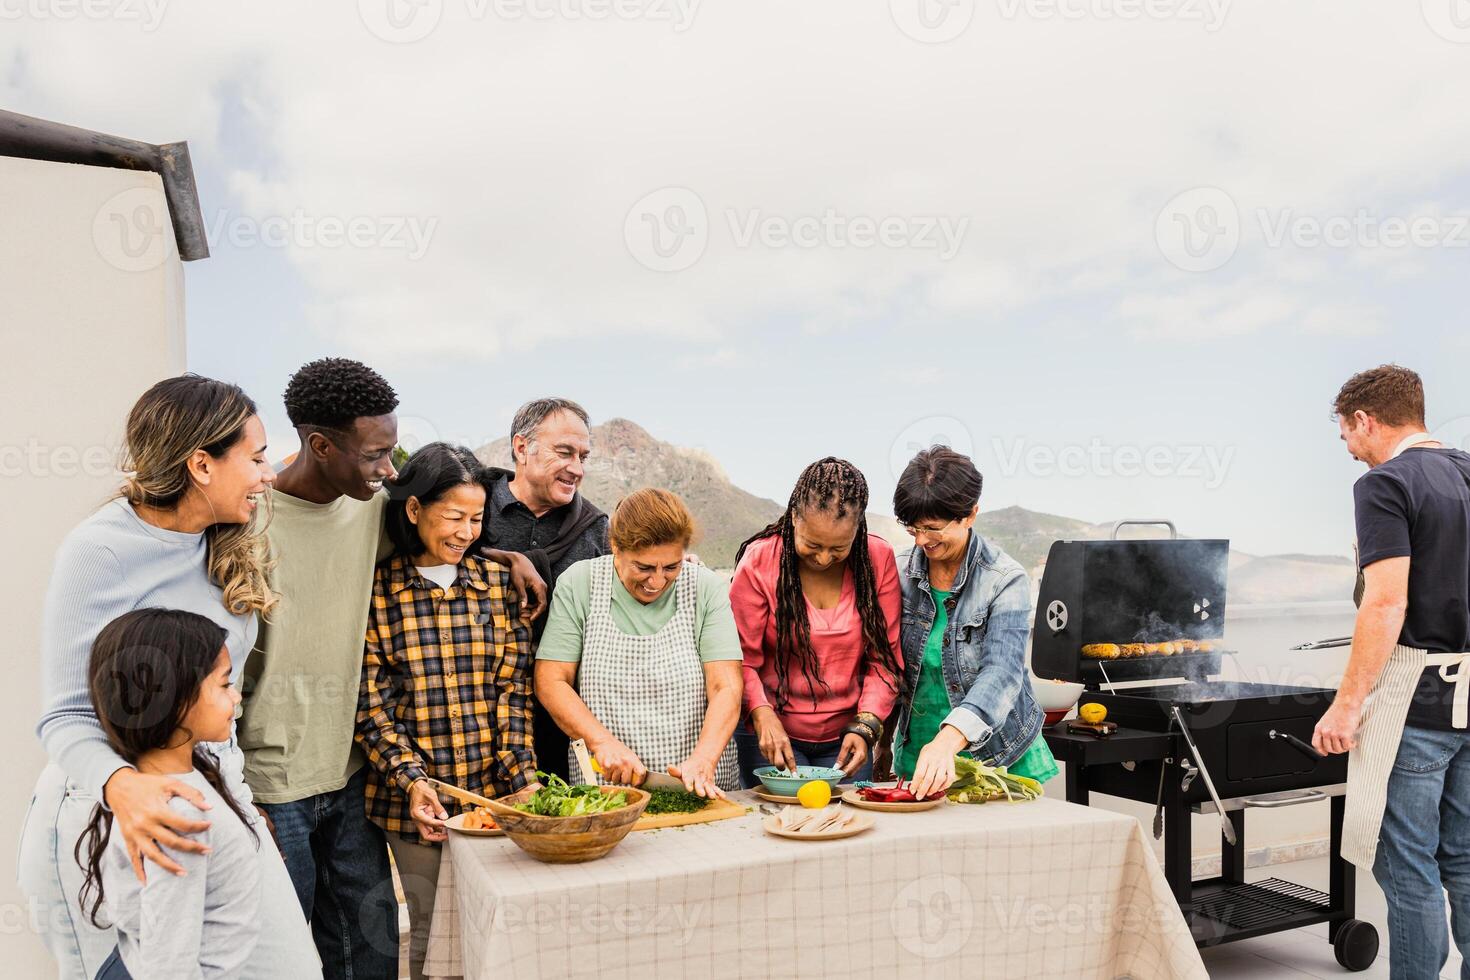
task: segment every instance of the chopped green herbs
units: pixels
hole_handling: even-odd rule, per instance
[[[697,794],[681,790],[665,789],[660,788],[649,791],[651,797],[644,814],[694,813],[702,810],[709,804],[709,800]]]

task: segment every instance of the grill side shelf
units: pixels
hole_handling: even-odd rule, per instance
[[[1321,921],[1333,912],[1329,895],[1310,887],[1274,878],[1254,883],[1225,886],[1211,889],[1182,906],[1199,939],[1202,932],[1215,938],[1245,938],[1242,933],[1274,933],[1293,926],[1283,924],[1300,918],[1312,922]],[[1207,923],[1198,922],[1202,918],[1211,921]]]

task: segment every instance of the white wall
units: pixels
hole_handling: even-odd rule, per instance
[[[0,743],[6,746],[5,780],[0,785],[0,952],[6,977],[54,976],[55,969],[35,933],[27,903],[15,885],[15,846],[44,755],[33,731],[39,712],[39,612],[56,546],[69,529],[105,499],[118,482],[113,465],[127,410],[149,384],[184,370],[185,338],[182,269],[177,255],[157,174],[0,158],[0,348],[7,368],[0,386],[0,513],[4,514],[9,559],[0,564],[0,596],[4,596],[5,670],[0,682]]]

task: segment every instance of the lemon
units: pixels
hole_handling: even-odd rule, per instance
[[[1107,718],[1107,709],[1103,705],[1096,703],[1088,703],[1081,706],[1078,711],[1079,718],[1087,724],[1099,724]]]
[[[799,788],[797,795],[798,801],[804,808],[819,809],[828,805],[832,796],[831,786],[825,781],[815,780],[806,783]]]

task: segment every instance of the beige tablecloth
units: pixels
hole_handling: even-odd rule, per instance
[[[1154,980],[1208,976],[1137,819],[1047,798],[1023,804],[950,805],[918,814],[875,814],[876,827],[854,838],[825,842],[796,842],[763,834],[758,813],[718,823],[631,834],[603,860],[577,865],[547,865],[531,859],[508,840],[451,836],[442,866],[427,964],[427,975],[485,980],[538,977],[836,976],[1011,977]]]

